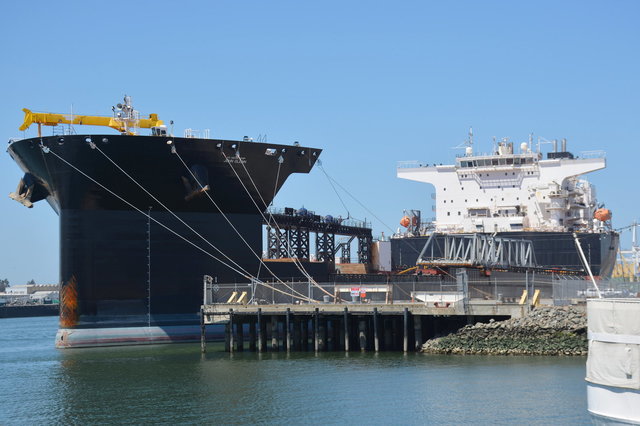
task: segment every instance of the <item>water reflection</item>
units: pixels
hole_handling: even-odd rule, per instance
[[[22,322],[3,323],[6,337],[0,342],[0,355],[3,369],[2,388],[6,393],[0,400],[0,424],[64,423],[68,424],[117,423],[321,423],[466,424],[508,423],[547,424],[588,422],[584,378],[584,358],[435,356],[409,353],[295,353],[224,353],[222,345],[208,345],[208,353],[201,355],[198,344],[185,344],[69,350],[60,351],[52,348],[56,324],[29,318]],[[51,326],[51,338],[43,330]]]

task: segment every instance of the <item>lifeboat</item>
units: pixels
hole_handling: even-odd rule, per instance
[[[603,208],[600,208],[596,210],[594,214],[594,218],[598,220],[603,222],[606,221],[611,220],[612,216],[611,210]]]

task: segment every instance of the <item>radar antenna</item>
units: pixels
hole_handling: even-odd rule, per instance
[[[452,148],[453,149],[465,149],[465,155],[470,156],[468,155],[472,155],[473,151],[473,128],[469,126],[468,138],[464,141],[458,145]]]

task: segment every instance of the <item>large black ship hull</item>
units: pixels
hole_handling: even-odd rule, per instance
[[[496,236],[506,238],[523,239],[532,241],[536,263],[540,269],[559,270],[586,275],[586,271],[578,253],[572,233],[568,232],[505,232],[496,234]],[[613,272],[619,243],[619,236],[615,231],[598,233],[578,233],[578,238],[591,269],[593,275],[608,279]],[[391,238],[392,267],[396,272],[414,266],[419,255],[428,240],[428,236]],[[434,256],[443,256],[437,250],[444,247],[444,235],[437,233],[434,237],[436,240]]]
[[[32,184],[31,201],[46,198],[59,216],[61,305],[60,328],[56,343],[59,347],[152,342],[197,338],[198,311],[203,299],[203,275],[209,275],[220,283],[248,284],[247,275],[271,278],[260,264],[262,248],[262,213],[291,173],[309,173],[321,151],[316,149],[249,142],[137,136],[74,135],[20,140],[10,144],[9,153],[27,174],[24,179]],[[299,272],[278,270],[286,276],[299,276]],[[207,187],[214,204],[203,190]]]

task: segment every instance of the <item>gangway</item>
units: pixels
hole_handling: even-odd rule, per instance
[[[432,267],[464,267],[501,268],[536,268],[536,264],[532,241],[523,239],[497,237],[493,235],[476,233],[477,234],[431,234],[417,259],[416,265]]]

